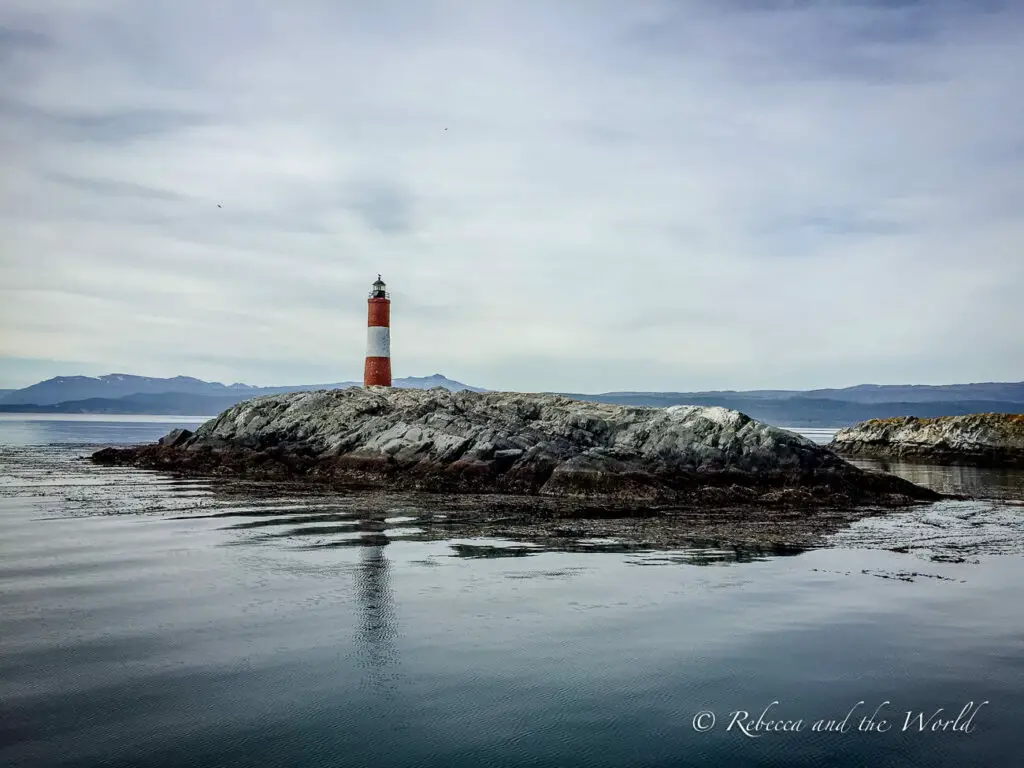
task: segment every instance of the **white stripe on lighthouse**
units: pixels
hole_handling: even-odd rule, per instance
[[[390,328],[381,326],[368,326],[366,357],[390,357]]]

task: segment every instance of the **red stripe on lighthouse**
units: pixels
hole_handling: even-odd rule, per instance
[[[390,300],[386,298],[370,298],[368,301],[368,327],[390,327]]]
[[[385,290],[385,285],[378,275],[378,279],[373,285],[368,302],[368,322],[367,347],[364,370],[364,386],[392,386],[390,354],[390,301]]]
[[[364,386],[381,386],[390,387],[392,380],[390,358],[386,357],[367,357],[365,361],[364,374]]]

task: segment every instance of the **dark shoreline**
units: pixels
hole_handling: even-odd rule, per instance
[[[557,495],[522,492],[528,486],[511,484],[497,470],[461,474],[410,467],[327,462],[276,451],[184,449],[155,445],[97,450],[88,460],[104,466],[128,466],[214,482],[219,493],[253,495],[314,495],[339,494],[358,499],[370,518],[383,517],[403,500],[434,512],[415,523],[438,536],[489,536],[539,542],[593,538],[615,539],[630,547],[674,548],[710,543],[753,551],[797,551],[821,545],[825,537],[855,521],[949,497],[894,476],[858,470],[853,475],[828,472],[765,473],[759,476],[732,472],[681,475],[669,495],[662,486],[644,488],[637,478],[612,478],[613,485]]]
[[[725,506],[814,507],[826,504],[841,506],[852,505],[904,506],[917,501],[935,501],[940,495],[895,476],[863,472],[847,465],[840,472],[832,468],[750,471],[727,470],[666,471],[656,474],[634,471],[609,472],[583,471],[563,475],[553,483],[555,466],[538,463],[523,471],[500,460],[443,464],[345,456],[320,458],[302,450],[277,448],[259,450],[239,447],[191,448],[157,444],[122,448],[105,448],[90,457],[97,464],[172,471],[188,477],[230,477],[254,481],[298,482],[329,490],[422,491],[447,494],[501,494],[530,497],[585,498],[616,506],[689,503],[710,507]]]

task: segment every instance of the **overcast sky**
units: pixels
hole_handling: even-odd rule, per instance
[[[5,0],[0,6],[0,387],[23,386],[48,376],[118,372],[279,385],[362,379],[367,293],[379,271],[392,291],[392,356],[395,376],[441,374],[492,389],[581,391],[806,388],[863,383],[940,383],[1024,379],[1024,3],[971,0],[813,2],[809,0],[527,0],[489,1],[339,0]]]

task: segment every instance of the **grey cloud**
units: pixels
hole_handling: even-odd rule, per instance
[[[1024,325],[1020,264],[1023,112],[1015,73],[1024,66],[1020,4],[741,2],[419,3],[241,3],[81,1],[42,5],[13,0],[0,10],[13,77],[0,79],[0,232],[0,361],[47,357],[140,372],[268,382],[357,379],[363,353],[366,291],[378,271],[392,288],[396,375],[439,371],[487,387],[571,391],[823,386],[869,381],[1019,378],[1024,342],[999,330]],[[914,289],[878,296],[881,281]]]
[[[61,111],[43,108],[11,99],[0,98],[0,118],[21,123],[34,132],[47,134],[72,141],[104,143],[121,143],[143,138],[157,136],[204,124],[207,118],[199,114],[173,110],[143,109],[130,109],[97,113],[87,113],[79,111]]]
[[[5,53],[20,49],[38,50],[48,46],[51,41],[47,35],[37,30],[0,26],[0,57]]]
[[[1020,8],[1005,2],[974,3],[970,0],[954,0],[942,3],[921,0],[897,1],[841,0],[833,3],[785,0],[728,0],[716,4],[722,13],[703,18],[694,13],[693,6],[673,6],[657,20],[636,25],[626,35],[642,55],[657,52],[671,56],[689,48],[702,50],[738,77],[752,83],[769,83],[784,79],[813,82],[924,83],[945,79],[950,72],[927,61],[926,57],[907,54],[923,53],[928,45],[948,44],[982,25],[988,33],[1011,20],[1021,21]]]
[[[681,324],[696,326],[711,326],[727,319],[729,314],[729,307],[719,302],[714,302],[715,306],[676,305],[638,310],[629,314],[610,317],[601,323],[608,333],[628,334],[645,331],[655,331],[659,328]]]
[[[796,233],[806,233],[824,235],[889,235],[907,232],[910,228],[910,223],[873,217],[868,214],[856,211],[819,211],[809,210],[800,215],[771,219],[759,225],[755,224],[754,229],[765,234],[790,236]]]
[[[396,184],[380,183],[357,185],[349,197],[348,207],[359,215],[369,228],[391,235],[409,232],[413,228],[414,198],[407,190]]]
[[[183,196],[166,190],[139,184],[110,179],[84,177],[71,174],[56,172],[42,172],[41,177],[47,180],[93,195],[108,197],[150,200],[171,201],[179,201],[187,199]]]
[[[46,120],[62,129],[66,129],[71,136],[85,140],[103,142],[122,142],[176,131],[185,128],[203,124],[204,118],[198,115],[171,110],[138,109],[97,115],[66,115],[46,114]]]

